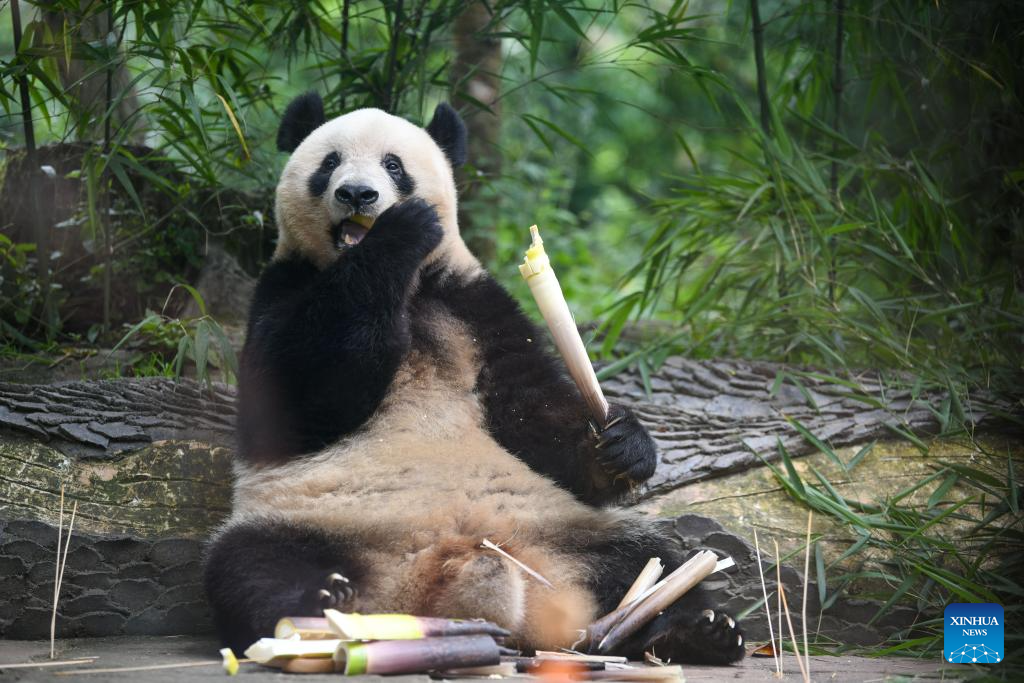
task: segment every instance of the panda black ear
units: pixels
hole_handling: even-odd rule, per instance
[[[467,160],[467,129],[459,114],[448,103],[441,103],[436,108],[432,119],[425,129],[444,152],[453,168],[461,166]]]
[[[277,138],[277,146],[280,151],[292,153],[310,133],[325,122],[323,103],[318,93],[314,92],[309,92],[295,98],[287,107],[279,127]]]

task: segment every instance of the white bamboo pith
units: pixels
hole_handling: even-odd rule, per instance
[[[650,559],[622,599],[616,609],[626,606],[658,582],[664,570],[664,566],[659,558],[655,557]]]
[[[601,427],[607,422],[608,404],[601,389],[579,332],[543,246],[537,226],[531,226],[532,243],[520,268],[520,272],[528,284],[548,328],[573,380],[587,404],[590,415]]]

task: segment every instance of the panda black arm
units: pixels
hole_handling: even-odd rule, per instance
[[[405,310],[409,288],[424,257],[440,242],[441,232],[434,209],[415,199],[387,210],[360,244],[351,248],[322,271],[304,259],[290,258],[271,264],[261,276],[252,304],[247,341],[241,358],[240,377],[239,433],[242,458],[258,463],[277,462],[324,447],[361,426],[380,404],[409,345],[408,319]]]
[[[438,297],[472,328],[481,356],[481,368],[476,387],[485,411],[487,426],[493,437],[504,447],[538,472],[550,477],[587,503],[600,504],[617,501],[654,472],[657,457],[652,439],[633,414],[624,406],[612,406],[608,426],[596,436],[590,425],[584,400],[564,371],[562,363],[547,349],[547,335],[529,320],[512,297],[488,274],[469,281],[449,280],[424,283],[438,288]]]

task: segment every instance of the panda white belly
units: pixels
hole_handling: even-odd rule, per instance
[[[471,338],[456,322],[438,317],[447,353],[442,365],[431,355],[414,350],[403,363],[383,404],[362,430],[315,454],[274,467],[257,468],[236,464],[234,510],[229,526],[269,515],[289,522],[337,531],[352,539],[373,569],[352,608],[362,611],[395,611],[490,619],[522,632],[531,623],[545,626],[535,642],[572,642],[576,632],[594,617],[594,600],[584,588],[586,567],[560,551],[558,539],[565,539],[566,529],[603,529],[622,519],[623,514],[592,509],[501,447],[483,427],[483,414],[472,384],[478,369]],[[552,591],[479,544],[486,538],[502,546],[558,587]],[[544,613],[541,619],[529,619],[529,611]]]

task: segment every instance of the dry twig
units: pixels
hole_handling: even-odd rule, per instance
[[[767,620],[770,634],[770,641],[772,644],[772,650],[776,668],[776,675],[781,677],[782,672],[778,654],[775,647],[774,631],[772,623],[767,593],[766,585],[763,572],[763,567],[760,552],[758,535],[755,527],[754,531],[755,549],[765,607]]]

